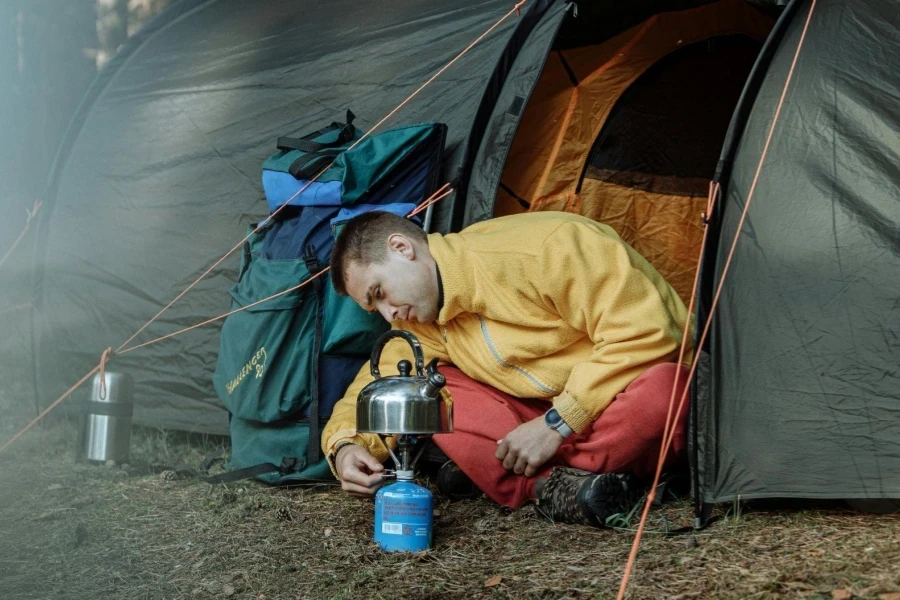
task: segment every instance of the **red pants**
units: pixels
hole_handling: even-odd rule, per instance
[[[547,400],[519,399],[470,378],[455,367],[441,367],[454,402],[454,433],[434,435],[433,440],[489,498],[502,505],[515,509],[534,497],[534,480],[546,476],[552,466],[566,465],[594,472],[630,472],[640,477],[652,476],[656,469],[668,408],[677,367],[676,363],[664,363],[648,369],[615,398],[590,428],[567,439],[554,457],[532,478],[506,470],[495,456],[498,441],[519,425],[542,415],[550,406]],[[682,411],[665,467],[683,463],[686,451],[687,407]],[[676,406],[687,379],[688,369],[681,366]]]

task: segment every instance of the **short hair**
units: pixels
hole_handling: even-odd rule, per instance
[[[426,233],[413,221],[395,214],[383,211],[371,211],[355,217],[346,223],[336,239],[330,260],[331,278],[334,289],[340,295],[348,295],[345,278],[345,271],[350,264],[355,262],[364,266],[384,262],[387,257],[387,240],[393,234],[400,233],[415,241],[427,242]]]

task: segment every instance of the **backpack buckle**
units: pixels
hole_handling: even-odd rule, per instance
[[[304,466],[300,458],[295,457],[284,457],[282,460],[278,470],[281,475],[284,476],[294,472],[297,472],[303,469]]]

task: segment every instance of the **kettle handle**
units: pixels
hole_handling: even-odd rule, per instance
[[[424,354],[421,345],[415,335],[408,331],[392,329],[381,335],[376,342],[371,354],[370,363],[371,374],[377,379],[381,377],[378,365],[380,361],[382,351],[387,342],[394,338],[402,338],[406,340],[412,348],[415,359],[416,373],[418,377],[423,377],[424,359]]]

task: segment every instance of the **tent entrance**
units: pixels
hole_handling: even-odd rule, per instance
[[[675,51],[648,69],[620,97],[598,135],[588,157],[575,193],[582,192],[585,178],[661,194],[684,196],[706,195],[709,181],[714,171],[733,110],[761,45],[753,39],[738,35],[712,38]]]
[[[763,42],[774,22],[744,0],[722,0],[695,8],[657,14],[601,43],[552,51],[525,110],[502,175],[495,206],[494,216],[541,210],[573,211],[609,224],[656,267],[686,301],[690,294],[702,233],[700,217],[733,109]]]

